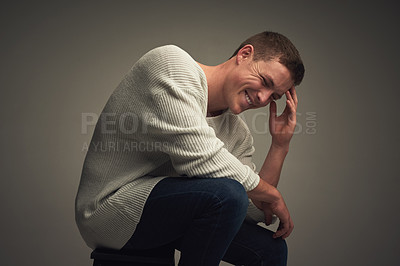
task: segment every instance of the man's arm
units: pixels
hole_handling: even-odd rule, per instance
[[[284,160],[289,149],[289,144],[294,132],[296,121],[296,112],[298,101],[295,89],[293,86],[286,94],[287,99],[286,103],[286,107],[283,113],[278,117],[276,113],[276,102],[270,102],[270,114],[269,125],[272,138],[272,144],[259,174],[261,178],[261,186],[265,183],[271,187],[263,190],[265,194],[276,194],[272,188],[276,189],[277,184],[278,184]],[[287,237],[293,229],[293,224],[286,206],[281,195],[279,195],[282,199],[274,201],[263,200],[257,195],[261,190],[258,186],[254,191],[255,193],[250,193],[249,196],[254,204],[260,209],[264,211],[265,218],[265,222],[268,226],[272,220],[272,214],[276,214],[280,219],[280,226],[275,236],[282,234],[283,237]],[[278,204],[281,200],[282,203]]]
[[[278,184],[284,160],[288,151],[288,147],[284,148],[278,147],[272,144],[259,173],[260,178],[267,183],[272,186],[276,188]],[[267,226],[273,223],[273,212],[269,204],[265,202],[257,201],[256,199],[252,199],[253,204],[258,208],[264,212],[265,222]]]
[[[293,86],[286,94],[287,99],[285,111],[278,117],[276,113],[276,102],[270,102],[270,113],[269,126],[272,139],[272,144],[262,167],[259,173],[260,177],[267,182],[277,188],[284,160],[289,150],[289,144],[294,132],[296,124],[296,112],[298,101],[295,88]]]
[[[263,164],[260,170],[259,175],[262,179],[271,185],[275,187],[277,187],[280,177],[281,172],[283,165],[284,160],[288,152],[289,148],[287,147],[280,147],[273,144],[271,144],[271,146]]]
[[[259,184],[252,190],[248,192],[248,197],[254,202],[260,202],[268,205],[268,210],[277,215],[280,221],[279,227],[273,236],[275,238],[281,237],[284,238],[288,237],[292,231],[294,226],[289,212],[282,196],[278,190],[274,187],[266,182],[261,178]]]

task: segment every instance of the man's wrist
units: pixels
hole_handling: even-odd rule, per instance
[[[272,142],[270,148],[271,152],[276,152],[281,154],[285,156],[286,156],[286,155],[289,151],[289,143],[285,144],[281,145],[283,144],[278,144],[274,142]]]
[[[260,181],[256,188],[252,190],[247,192],[249,197],[252,201],[256,201],[263,202],[272,203],[277,201],[280,200],[281,196],[280,192],[273,186],[264,181],[264,180],[260,179]]]

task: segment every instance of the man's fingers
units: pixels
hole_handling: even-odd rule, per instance
[[[278,229],[273,236],[274,238],[278,238],[282,236],[287,232],[289,231],[289,227],[287,223],[283,223],[281,222],[278,228]]]
[[[294,109],[295,110],[297,109],[298,101],[297,94],[294,86],[289,90],[288,90],[285,94],[287,98],[287,100],[288,100],[293,103]]]
[[[276,231],[273,237],[276,238],[278,238],[284,236],[289,230],[290,229],[286,226],[284,227],[283,227]]]
[[[297,94],[295,87],[294,88],[294,85],[291,89],[292,97],[297,108],[298,101]]]
[[[289,101],[294,108],[295,111],[297,106],[296,102],[293,97],[292,90],[291,88],[290,90],[286,92],[287,102]]]
[[[276,118],[276,112],[277,106],[276,108],[276,103],[277,102],[273,101],[270,103],[270,109],[269,107],[270,111],[270,119],[275,118]]]
[[[270,225],[272,222],[272,214],[270,213],[265,213],[265,223],[266,225]]]
[[[291,90],[288,90],[288,92],[287,90],[285,94],[288,100],[294,102],[294,101],[291,94]]]
[[[283,235],[282,236],[283,239],[287,238],[292,232],[294,228],[293,225],[293,223],[289,228],[289,230]]]
[[[295,121],[296,117],[296,106],[295,108],[294,103],[288,100],[287,99],[287,103],[286,101],[288,107],[289,107],[290,112],[289,112],[288,116],[290,120]]]
[[[288,222],[284,223],[281,222],[278,228],[278,229],[273,236],[274,238],[278,238],[281,237],[284,239],[288,237],[290,235],[294,228],[293,222],[290,219]]]

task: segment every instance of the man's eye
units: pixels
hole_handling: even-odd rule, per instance
[[[267,82],[266,81],[264,77],[262,77],[262,81],[265,86],[268,87],[269,87]]]

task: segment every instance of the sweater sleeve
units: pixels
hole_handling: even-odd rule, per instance
[[[255,149],[253,143],[253,138],[249,129],[246,124],[242,119],[243,118],[238,117],[237,122],[238,123],[237,127],[243,128],[244,133],[243,134],[243,139],[237,142],[233,151],[235,155],[239,160],[243,164],[249,166],[255,173],[256,171],[256,166],[252,160],[252,157],[255,151]]]
[[[216,136],[214,130],[208,125],[199,102],[199,98],[194,91],[183,88],[170,88],[156,96],[155,116],[149,121],[148,128],[152,141],[162,147],[164,152],[168,154],[177,173],[191,177],[197,176],[202,177],[220,178],[223,177],[234,179],[241,183],[247,191],[254,189],[258,185],[259,177],[249,166],[243,164],[234,156],[223,147],[224,145]]]
[[[235,121],[235,127],[240,134],[236,134],[237,137],[234,141],[232,150],[232,154],[234,154],[242,164],[249,166],[256,173],[256,167],[252,159],[255,149],[253,143],[253,138],[249,129],[247,125],[239,115]],[[257,208],[249,198],[249,204],[246,217],[247,222],[258,224],[257,223],[261,222],[265,223],[265,217],[264,212]],[[273,217],[272,224],[273,224],[277,221],[275,214]]]

